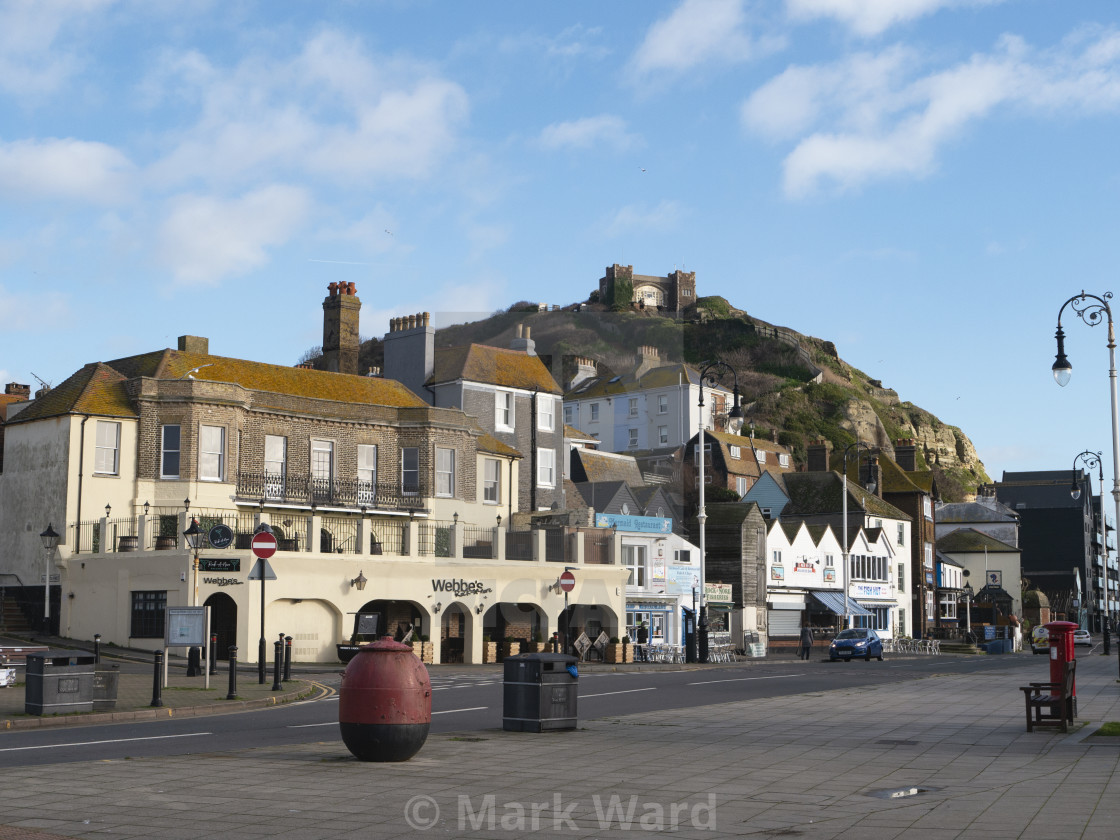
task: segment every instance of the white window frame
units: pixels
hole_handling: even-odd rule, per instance
[[[436,497],[453,498],[455,494],[455,449],[436,446],[436,463],[435,467],[436,485]]]
[[[544,394],[537,394],[537,426],[538,430],[547,431],[551,431],[555,430],[554,399],[552,396]]]
[[[639,430],[636,428],[628,428],[628,448],[637,448],[639,441]]]
[[[402,447],[400,464],[401,472],[401,487],[403,495],[418,495],[420,482],[419,447]],[[414,481],[410,484],[407,480],[411,474]],[[414,462],[414,466],[409,466],[409,460]]]
[[[161,446],[160,479],[179,479],[181,475],[182,435],[182,428],[180,424],[166,424],[161,427]],[[173,448],[168,446],[167,434],[170,429],[175,429],[178,440]],[[175,460],[175,471],[170,473],[167,469],[167,458],[173,453]]]
[[[372,504],[376,498],[378,453],[376,444],[358,444],[357,449],[356,476],[358,481],[358,500],[360,504]]]
[[[537,487],[555,487],[555,451],[548,448],[538,448],[537,471]]]
[[[599,422],[600,418],[600,403],[590,403],[590,418],[589,422]]]
[[[495,428],[502,431],[514,431],[515,421],[515,401],[513,392],[500,390],[495,392]]]
[[[647,545],[622,543],[623,564],[631,573],[627,583],[628,586],[643,588],[646,586],[648,575]]]
[[[483,464],[483,504],[501,504],[501,470],[502,462],[497,459],[485,458]]]
[[[200,423],[198,441],[198,481],[223,481],[225,476],[226,454],[226,427]],[[217,440],[216,445],[213,438],[216,434]]]
[[[105,475],[119,475],[120,461],[121,422],[97,420],[95,432],[95,458],[94,473]]]
[[[628,416],[632,418],[638,416],[639,401],[637,397],[628,398]]]
[[[287,436],[266,434],[264,444],[264,458],[265,488],[266,498],[283,498],[286,478]]]
[[[730,445],[729,448],[730,453],[730,457],[734,459],[741,459],[741,448],[736,445]]]
[[[564,421],[566,425],[573,426],[575,425],[574,421],[575,407],[572,405],[564,405]]]
[[[747,485],[748,478],[744,476],[736,476],[737,490],[737,494],[741,497],[747,492],[749,488]]]
[[[785,453],[778,453],[778,462],[780,466],[784,467],[788,467],[790,463],[789,455]]]
[[[767,463],[767,455],[766,451],[762,450],[755,450],[756,460],[758,464],[763,464]]]
[[[310,474],[313,479],[333,481],[335,474],[335,449],[333,440],[311,438],[310,446]],[[326,471],[323,470],[323,453],[326,453]]]
[[[669,433],[668,426],[658,426],[659,445],[668,445],[669,441]]]
[[[669,400],[668,395],[663,394],[658,396],[658,414],[667,414],[669,410]]]

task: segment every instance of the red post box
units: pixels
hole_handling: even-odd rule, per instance
[[[1065,663],[1076,659],[1073,633],[1080,626],[1075,623],[1064,621],[1055,621],[1044,625],[1048,629],[1050,649],[1050,682],[1062,683],[1064,678]],[[1072,688],[1072,696],[1076,699],[1076,688],[1075,683]]]

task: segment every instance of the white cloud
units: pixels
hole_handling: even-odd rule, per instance
[[[618,210],[602,227],[605,235],[612,238],[636,232],[664,232],[672,230],[677,227],[684,213],[683,208],[676,201],[664,200],[653,207],[637,204],[627,205]]]
[[[786,0],[787,10],[793,20],[809,20],[829,18],[839,21],[861,36],[869,37],[878,35],[895,25],[909,22],[945,9],[972,8],[1001,3],[1005,0]]]
[[[45,3],[34,0],[9,0],[0,3],[0,90],[29,99],[58,91],[82,66],[79,57],[58,43],[64,29],[81,25],[87,17],[95,14],[113,4],[116,0],[51,0]]]
[[[227,277],[246,273],[268,263],[268,248],[283,244],[305,219],[311,201],[302,189],[277,185],[256,190],[237,199],[226,201],[207,196],[181,196],[171,201],[171,209],[158,234],[159,257],[181,284],[212,285]]]
[[[16,199],[68,199],[94,204],[113,204],[124,200],[133,190],[134,167],[125,155],[108,145],[69,138],[61,139],[51,138],[42,140],[24,140],[0,145],[0,193]]]
[[[571,149],[587,149],[599,146],[608,146],[618,150],[630,149],[637,141],[636,136],[627,132],[626,122],[617,116],[604,114],[594,117],[588,117],[566,122],[554,123],[544,128],[538,138],[538,144],[546,150]]]
[[[29,291],[10,291],[0,284],[0,323],[4,324],[5,331],[18,331],[35,332],[56,331],[61,327],[69,326],[72,320],[71,296],[58,290],[56,283],[47,288],[33,288]],[[51,313],[49,318],[42,317],[45,312]]]
[[[841,190],[857,188],[870,181],[890,177],[922,177],[935,169],[941,148],[959,138],[970,126],[1003,107],[1050,114],[1060,110],[1113,111],[1120,109],[1120,33],[1095,30],[1078,34],[1052,51],[1034,52],[1017,38],[1003,38],[991,54],[979,54],[958,65],[922,76],[920,56],[896,46],[877,54],[858,54],[836,64],[790,68],[755,92],[741,107],[743,127],[772,139],[795,142],[784,163],[784,191],[790,197],[803,197],[830,185]]]
[[[153,177],[163,184],[179,184],[196,178],[223,185],[284,174],[325,176],[347,185],[378,179],[427,178],[456,145],[457,132],[468,114],[468,98],[461,87],[417,63],[371,55],[357,39],[326,30],[310,39],[299,54],[285,58],[248,57],[232,68],[217,67],[196,52],[167,56],[144,89],[146,97],[155,102],[166,95],[198,106],[198,119],[187,131],[173,134],[175,146],[153,169]]]
[[[668,17],[653,23],[644,40],[630,60],[628,71],[633,81],[660,71],[679,73],[706,63],[732,64],[748,60],[778,47],[780,41],[768,38],[758,39],[746,31],[745,0],[684,0]]]

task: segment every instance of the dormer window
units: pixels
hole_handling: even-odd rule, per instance
[[[741,447],[734,445],[729,446],[730,452],[730,457],[734,459],[741,459]]]

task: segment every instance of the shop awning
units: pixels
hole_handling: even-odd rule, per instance
[[[840,616],[844,616],[844,599],[842,594],[831,591],[819,591],[809,593],[822,605],[835,614]],[[849,597],[848,602],[848,614],[856,616],[870,616],[873,614],[862,607],[853,599]]]

